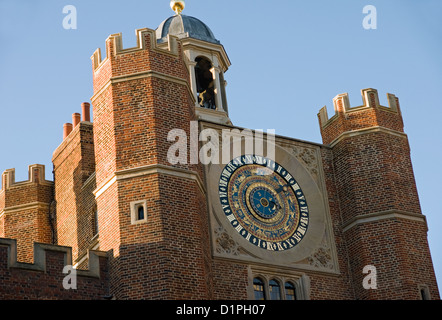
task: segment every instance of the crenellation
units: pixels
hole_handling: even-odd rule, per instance
[[[75,275],[72,274],[72,249],[69,247],[40,243],[35,243],[33,248],[34,254],[34,259],[33,263],[24,263],[17,260],[18,254],[17,239],[0,238],[0,277],[2,281],[0,288],[0,299],[52,299],[56,298],[61,299],[104,299],[109,295],[108,290],[108,280],[107,253],[99,251],[90,250],[88,253],[89,263],[87,270],[75,270]],[[75,287],[70,290],[64,286],[66,277],[75,277]],[[15,288],[20,287],[20,295],[16,295]],[[65,267],[70,267],[69,271],[66,272]],[[72,281],[68,283],[72,286]]]
[[[55,183],[52,181],[46,180],[45,175],[45,166],[40,164],[33,164],[28,167],[28,180],[20,181],[17,182],[15,179],[15,168],[5,170],[2,175],[2,190],[6,190],[15,187],[22,186],[30,184],[35,184],[33,183],[52,186]]]
[[[111,34],[106,40],[106,58],[102,59],[101,50],[99,47],[91,57],[93,64],[93,70],[96,71],[111,57],[116,57],[117,55],[121,55],[149,49],[157,51],[166,54],[170,54],[177,57],[179,53],[178,42],[178,38],[172,35],[168,35],[167,47],[157,45],[157,39],[156,37],[155,30],[144,28],[135,30],[137,44],[135,47],[127,48],[123,48],[123,38],[122,33]]]
[[[19,261],[17,253],[18,252],[17,239],[0,238],[0,247],[8,247],[7,269],[13,268],[17,269],[38,271],[45,272],[48,270],[46,257],[49,252],[59,252],[63,253],[63,266],[73,266],[72,251],[72,247],[65,246],[42,243],[34,242],[34,263],[27,263]],[[107,253],[97,250],[88,250],[87,254],[88,262],[89,262],[87,270],[77,270],[77,274],[80,276],[98,278],[102,278],[103,276],[100,271],[100,265],[99,263],[100,257],[107,258]]]
[[[362,105],[353,107],[351,107],[348,93],[338,94],[333,100],[333,104],[335,113],[330,119],[328,116],[327,107],[325,106],[319,111],[318,115],[320,122],[321,127],[323,128],[327,126],[334,121],[335,121],[342,116],[344,119],[348,120],[350,117],[350,113],[362,111],[369,108],[376,109],[384,111],[389,111],[396,114],[400,115],[399,100],[394,94],[388,93],[387,94],[388,107],[380,105],[378,91],[372,88],[361,89],[362,101]]]

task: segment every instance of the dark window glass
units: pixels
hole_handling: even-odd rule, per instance
[[[427,292],[423,287],[420,291],[421,295],[421,299],[424,300],[429,300],[427,293]]]
[[[144,210],[144,206],[139,206],[138,209],[138,220],[144,220],[145,215]]]
[[[281,290],[280,285],[276,280],[272,280],[269,282],[270,298],[272,300],[281,300]]]
[[[264,285],[263,281],[259,278],[255,278],[253,282],[254,292],[255,296],[255,300],[266,300],[264,289]]]
[[[296,300],[296,296],[295,287],[292,282],[286,282],[285,285],[285,294],[286,300]]]

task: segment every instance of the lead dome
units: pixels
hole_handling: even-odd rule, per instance
[[[178,14],[167,19],[163,21],[160,25],[156,30],[156,36],[159,43],[167,41],[168,34],[176,36],[181,39],[184,38],[188,38],[188,37],[213,43],[220,44],[220,41],[216,39],[213,33],[207,25],[200,20],[196,18],[189,16]]]

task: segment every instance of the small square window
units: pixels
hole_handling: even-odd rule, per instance
[[[131,215],[131,224],[147,223],[147,202],[146,200],[142,200],[140,201],[135,201],[130,203]]]

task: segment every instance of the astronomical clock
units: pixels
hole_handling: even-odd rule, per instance
[[[273,147],[274,155],[258,154],[243,152],[239,155],[233,156],[226,162],[217,164],[211,163],[206,166],[207,189],[210,214],[213,256],[225,259],[231,259],[248,263],[256,262],[270,266],[289,267],[301,270],[315,270],[334,273],[338,272],[336,255],[324,180],[322,170],[322,164],[319,146],[305,145],[300,142],[278,137]],[[247,149],[242,146],[241,150]],[[211,129],[215,129],[211,124]]]

